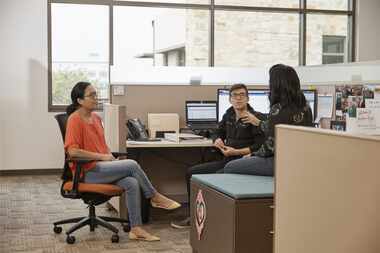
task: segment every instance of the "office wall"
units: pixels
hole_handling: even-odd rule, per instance
[[[7,170],[61,168],[63,163],[62,143],[58,128],[52,113],[48,113],[47,108],[48,103],[47,80],[47,0],[1,0],[0,5],[0,32],[1,36],[0,45],[0,94],[2,94],[0,105],[1,111],[1,126],[0,130],[1,144],[0,148],[2,161],[0,169]]]
[[[180,127],[185,127],[185,100],[217,100],[216,93],[218,88],[223,88],[223,86],[207,86],[173,85],[168,86],[164,85],[147,85],[141,86],[135,85],[131,85],[126,87],[126,96],[113,96],[112,100],[113,103],[126,106],[127,118],[140,118],[145,124],[147,121],[147,113],[178,113],[180,117]]]
[[[357,60],[360,61],[380,60],[380,52],[379,48],[380,44],[380,33],[378,32],[378,28],[380,24],[380,0],[358,0],[357,3],[358,7],[357,30]]]

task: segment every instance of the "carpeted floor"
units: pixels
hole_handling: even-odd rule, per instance
[[[189,230],[178,230],[171,228],[169,224],[171,219],[180,217],[184,213],[184,209],[168,213],[162,210],[153,209],[151,222],[145,226],[147,230],[161,237],[161,242],[143,242],[129,241],[127,233],[123,232],[121,226],[117,225],[119,229],[120,243],[111,243],[111,232],[103,228],[97,228],[94,232],[90,232],[88,226],[74,233],[76,240],[75,244],[69,246],[65,241],[66,237],[64,233],[56,235],[53,231],[53,222],[62,219],[83,216],[87,216],[88,210],[85,204],[80,200],[72,200],[61,197],[59,190],[61,181],[57,175],[45,175],[41,176],[0,176],[0,253],[20,252],[37,253],[52,253],[65,252],[70,253],[85,252],[94,253],[103,252],[122,253],[132,253],[163,252],[167,253],[182,252],[192,252],[189,243]],[[97,215],[112,216],[117,216],[116,211],[109,211],[105,204],[96,208]],[[67,229],[71,225],[64,225],[63,230]]]

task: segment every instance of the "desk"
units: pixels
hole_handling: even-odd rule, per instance
[[[208,160],[216,160],[220,153],[208,148],[214,147],[211,139],[198,139],[196,140],[183,140],[179,142],[174,142],[163,140],[155,142],[145,142],[127,141],[126,144],[129,158],[137,161],[150,179],[154,187],[161,193],[180,202],[187,202],[187,192],[185,179],[185,175],[188,168],[192,166]],[[124,204],[120,199],[110,200],[110,204],[118,211],[123,209]],[[122,211],[119,213],[126,213]]]
[[[126,144],[127,149],[130,148],[187,148],[187,147],[191,148],[208,147],[212,147],[213,145],[212,140],[210,139],[197,139],[195,140],[183,140],[179,142],[173,142],[165,140],[150,142],[131,141],[127,141]]]

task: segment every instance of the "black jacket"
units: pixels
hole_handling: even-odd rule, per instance
[[[264,136],[258,127],[253,125],[249,123],[243,123],[241,119],[236,122],[236,114],[234,108],[230,107],[223,116],[222,121],[218,124],[218,128],[215,133],[213,137],[214,142],[218,138],[222,139],[226,145],[237,149],[249,147],[251,152],[257,151],[259,147],[263,144],[264,140]],[[254,111],[252,107],[248,104],[248,111],[254,115],[261,120],[265,119],[264,114]]]
[[[263,157],[270,157],[274,155],[275,139],[274,137],[275,133],[275,126],[278,124],[283,124],[303,126],[313,126],[312,122],[313,120],[312,116],[312,112],[309,106],[307,104],[303,109],[299,109],[287,106],[288,107],[283,107],[279,104],[274,104],[271,108],[270,112],[266,120],[261,121],[259,126],[261,131],[265,134],[265,140],[264,144],[260,147],[258,151],[252,153],[256,156]]]

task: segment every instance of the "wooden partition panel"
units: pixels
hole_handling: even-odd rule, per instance
[[[380,226],[380,211],[379,207],[380,197],[380,138],[357,136],[325,130],[280,126],[276,128],[275,189],[275,253],[380,253],[380,242],[379,238]]]
[[[126,92],[125,96],[112,96],[112,104],[126,105],[127,115],[128,118],[132,118],[139,117],[146,125],[147,121],[147,113],[178,113],[180,117],[180,127],[185,127],[185,101],[190,100],[217,100],[217,88],[229,88],[229,86],[205,85],[197,85],[199,86],[191,85],[128,85],[124,87]],[[256,88],[266,88],[262,86],[247,86],[251,89]]]

